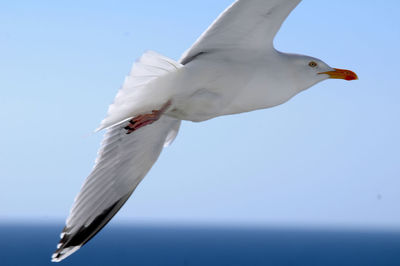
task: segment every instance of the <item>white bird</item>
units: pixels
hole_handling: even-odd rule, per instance
[[[168,146],[176,137],[182,120],[200,122],[220,116],[273,107],[284,103],[299,93],[328,78],[351,80],[357,79],[357,75],[352,71],[335,69],[318,59],[307,56],[283,53],[276,50],[273,45],[273,39],[285,19],[302,0],[237,0],[220,15],[217,19],[183,56],[178,62],[153,52],[147,52],[134,65],[130,74],[126,79],[98,130],[107,129],[93,170],[83,185],[73,205],[57,249],[52,257],[52,261],[59,262],[75,252],[105,226],[125,203],[157,159],[164,146]]]

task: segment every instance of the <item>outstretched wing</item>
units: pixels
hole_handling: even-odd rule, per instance
[[[213,24],[207,29],[187,52],[185,52],[180,61],[183,64],[187,64],[198,56],[204,53],[225,49],[265,50],[273,47],[273,39],[280,28],[283,22],[294,8],[302,1],[300,0],[237,0],[221,14]]]
[[[52,257],[52,261],[57,262],[62,260],[77,250],[88,241],[100,230],[104,227],[123,205],[150,169],[160,154],[164,144],[170,142],[180,124],[180,120],[167,117],[161,117],[159,121],[138,130],[133,134],[127,135],[122,124],[109,128],[106,133],[93,170],[85,182],[74,203],[62,234],[58,248]]]

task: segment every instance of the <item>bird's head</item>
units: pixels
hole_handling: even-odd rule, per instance
[[[358,80],[358,76],[354,72],[349,70],[333,68],[321,60],[313,57],[297,55],[290,55],[290,60],[292,65],[294,65],[292,75],[296,78],[297,83],[302,87],[298,89],[304,90],[318,83],[327,79],[342,79],[347,81]]]

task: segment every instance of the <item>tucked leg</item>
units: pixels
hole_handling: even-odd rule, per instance
[[[154,110],[150,113],[136,116],[130,120],[128,125],[123,129],[127,129],[127,134],[130,134],[140,128],[153,123],[158,120],[161,116],[171,104],[171,101],[169,101],[165,104],[164,104],[160,110]]]

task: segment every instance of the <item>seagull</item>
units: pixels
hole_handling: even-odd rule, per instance
[[[97,130],[106,130],[93,170],[87,178],[75,200],[61,235],[61,239],[52,257],[52,262],[59,262],[75,252],[97,234],[113,217],[125,203],[158,158],[163,148],[171,144],[177,135],[182,121],[202,122],[217,117],[273,107],[285,103],[296,95],[318,83],[327,79],[343,79],[349,81],[359,79],[353,71],[333,68],[319,59],[302,55],[284,53],[274,49],[273,40],[285,19],[302,0],[237,0],[227,8],[183,55],[180,60],[176,61],[152,51],[146,52],[134,65],[108,110],[107,116],[101,123]]]

